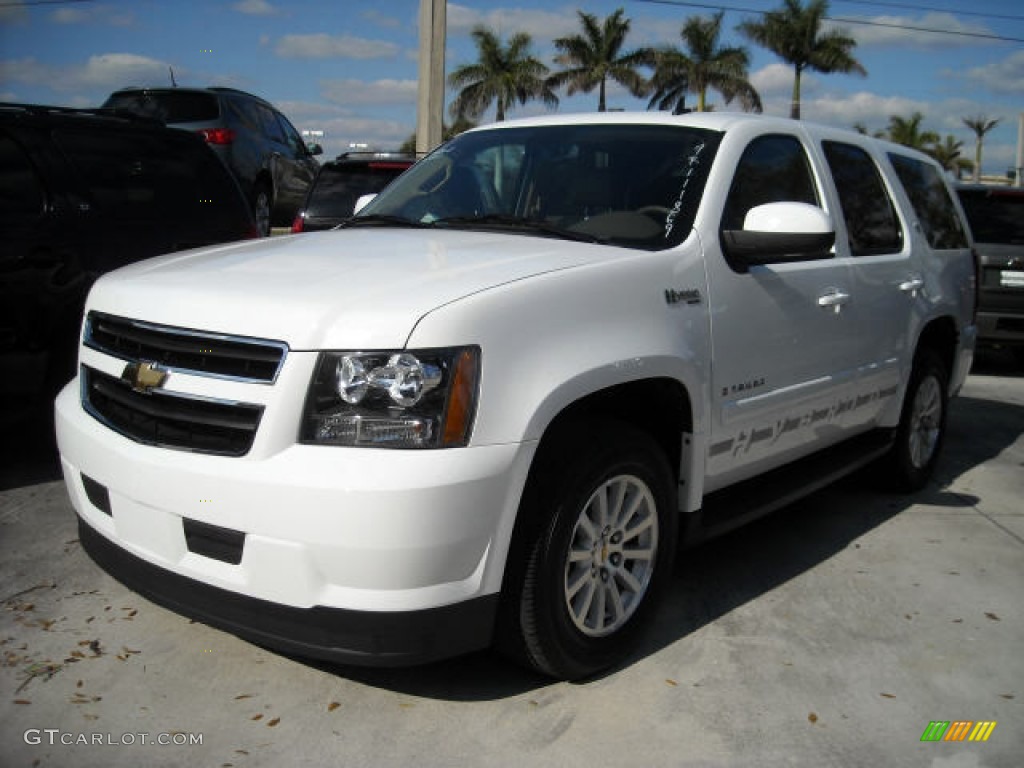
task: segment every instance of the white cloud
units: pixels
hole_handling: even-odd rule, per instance
[[[71,25],[91,23],[107,24],[112,26],[125,27],[134,25],[134,18],[131,13],[116,9],[107,5],[90,5],[61,8],[53,11],[49,17],[52,22],[63,25]]]
[[[376,10],[368,10],[360,14],[362,18],[380,27],[387,29],[397,29],[401,27],[403,22],[396,17],[388,16]],[[419,21],[418,18],[413,21]]]
[[[19,23],[28,20],[28,13],[25,5],[17,0],[9,4],[0,5],[0,23]]]
[[[970,84],[984,88],[993,93],[1015,96],[1024,95],[1024,50],[1018,50],[1002,60],[982,66],[969,69],[962,75]]]
[[[418,83],[414,80],[403,80],[385,79],[374,81],[364,81],[351,79],[341,80],[322,80],[320,84],[322,96],[330,102],[344,106],[355,105],[415,105],[418,91]]]
[[[235,10],[248,15],[274,15],[278,13],[278,10],[266,0],[241,0],[232,6]]]
[[[550,11],[516,8],[498,8],[485,12],[448,2],[446,19],[449,34],[468,33],[474,26],[482,24],[497,32],[503,39],[520,32],[525,32],[537,40],[549,40],[578,32],[580,28],[578,17],[574,9],[569,8],[559,11]]]
[[[275,54],[283,58],[334,58],[367,59],[393,57],[400,52],[399,46],[390,42],[379,40],[372,40],[346,35],[334,36],[321,33],[304,35],[284,35],[275,46]]]
[[[823,26],[827,29],[840,29],[855,39],[859,46],[895,47],[940,50],[952,47],[975,46],[979,44],[978,34],[996,34],[984,25],[966,23],[949,13],[935,12],[925,14],[918,18],[886,15],[871,17],[848,17],[871,24],[845,24],[841,22],[826,22]],[[927,30],[941,30],[955,34],[941,34]]]
[[[58,92],[66,93],[92,89],[103,94],[115,89],[129,85],[168,81],[168,63],[138,55],[126,53],[110,53],[90,57],[85,63],[64,68],[57,68],[41,64],[34,58],[19,59],[0,62],[0,81],[38,86],[47,86]],[[86,99],[88,104],[87,96],[79,95],[78,100]]]
[[[762,97],[776,95],[783,95],[789,98],[792,92],[794,76],[793,68],[787,64],[777,62],[766,66],[761,69],[751,73],[749,77],[750,82]],[[803,94],[814,89],[818,81],[805,72],[801,79],[801,90]]]
[[[928,102],[899,97],[888,97],[864,91],[847,95],[826,95],[801,99],[801,115],[804,120],[829,124],[849,128],[858,123],[866,126],[871,132],[882,129],[886,126],[891,115],[909,116],[918,111],[925,115],[924,128],[928,128],[929,116],[936,106]],[[773,103],[772,108],[766,103],[765,113],[780,115],[788,114],[789,106],[787,99],[784,104],[780,102]]]

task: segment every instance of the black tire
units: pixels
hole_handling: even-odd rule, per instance
[[[524,499],[530,508],[520,510],[533,522],[517,556],[525,558],[525,567],[510,598],[515,647],[521,660],[542,673],[560,679],[578,679],[595,674],[621,661],[633,647],[671,574],[677,535],[677,516],[673,477],[663,452],[647,434],[615,422],[605,422],[577,430],[547,449],[540,471],[533,473]]]
[[[933,474],[945,438],[948,403],[948,387],[949,375],[941,358],[933,350],[924,348],[916,355],[903,406],[895,441],[888,457],[888,467],[890,478],[897,489],[907,493],[922,489]]]
[[[250,202],[259,237],[266,237],[270,235],[271,225],[272,191],[267,181],[257,181],[253,188]]]

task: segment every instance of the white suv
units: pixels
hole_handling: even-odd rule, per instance
[[[77,378],[57,399],[58,435],[65,476],[87,550],[104,568],[144,595],[203,621],[288,652],[358,664],[401,664],[434,660],[496,643],[547,674],[573,679],[621,661],[651,613],[678,546],[725,531],[873,460],[882,460],[895,480],[910,490],[926,483],[942,444],[948,399],[964,382],[974,345],[975,269],[961,212],[934,161],[914,151],[851,133],[799,122],[742,115],[601,114],[509,122],[464,133],[413,167],[340,230],[176,254],[131,266],[100,279],[89,296]]]

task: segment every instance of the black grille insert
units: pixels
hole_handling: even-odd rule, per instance
[[[91,311],[88,315],[84,342],[86,346],[125,360],[155,362],[166,368],[213,376],[265,383],[274,383],[288,347],[284,342],[223,335],[181,328],[151,324],[117,317]]]
[[[197,452],[242,457],[250,450],[263,412],[263,405],[205,399],[157,390],[141,393],[133,389],[128,382],[82,366],[83,404],[88,411],[116,431],[140,443]]]

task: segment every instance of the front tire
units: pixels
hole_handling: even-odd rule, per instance
[[[670,573],[674,556],[677,526],[673,477],[662,451],[648,435],[615,422],[604,422],[576,434],[546,454],[563,461],[549,461],[535,477],[527,494],[533,508],[522,511],[535,519],[534,533],[525,546],[526,566],[516,603],[521,655],[535,669],[558,679],[577,679],[590,676],[622,660],[636,642]]]
[[[942,360],[935,351],[926,348],[920,351],[915,359],[894,444],[889,455],[890,474],[894,483],[899,490],[910,492],[922,489],[933,474],[945,438],[948,403],[948,373]]]

